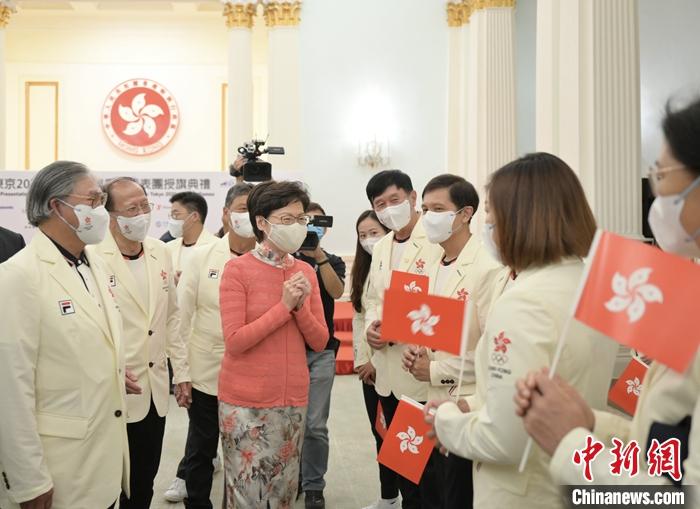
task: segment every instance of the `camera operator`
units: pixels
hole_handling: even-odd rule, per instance
[[[318,236],[319,242],[315,249],[296,252],[295,257],[310,264],[317,274],[324,314],[329,333],[329,339],[324,351],[314,352],[307,347],[307,361],[310,377],[309,396],[305,431],[301,462],[301,487],[305,494],[305,509],[325,508],[323,493],[325,485],[324,477],[327,470],[329,453],[329,444],[327,422],[329,416],[331,392],[335,374],[335,358],[340,342],[335,338],[333,321],[335,301],[343,295],[346,267],[344,261],[339,257],[322,250],[320,243],[327,229],[311,224],[306,228]],[[311,202],[306,212],[311,217],[326,215],[322,207],[317,203]]]

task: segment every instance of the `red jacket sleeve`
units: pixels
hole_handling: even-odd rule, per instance
[[[258,344],[274,331],[281,327],[291,319],[291,314],[284,304],[280,301],[253,322],[246,324],[247,293],[242,277],[243,271],[231,260],[226,264],[220,287],[220,309],[226,353],[234,355],[244,352]]]
[[[316,275],[310,268],[310,271],[303,271],[311,283],[312,287],[311,293],[302,306],[301,309],[293,313],[296,323],[306,342],[311,349],[318,352],[324,350],[329,340],[329,333],[326,325],[323,307],[320,295],[320,289]]]

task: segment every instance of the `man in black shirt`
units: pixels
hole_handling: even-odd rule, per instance
[[[329,331],[329,340],[325,350],[321,352],[314,352],[307,347],[307,360],[310,376],[310,382],[306,424],[301,462],[301,479],[302,489],[305,493],[305,509],[322,509],[326,506],[323,494],[325,483],[324,477],[328,467],[329,445],[327,423],[329,414],[331,393],[335,372],[335,356],[340,342],[335,338],[333,321],[335,300],[343,295],[346,266],[342,259],[323,250],[319,245],[314,251],[301,251],[294,256],[308,263],[316,270],[326,323]],[[311,203],[307,211],[309,216],[326,215],[323,209],[318,203]],[[321,239],[325,233],[325,228],[309,226],[309,231],[315,232]]]

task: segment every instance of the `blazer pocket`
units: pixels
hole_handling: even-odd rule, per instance
[[[77,417],[63,416],[52,414],[38,412],[36,415],[37,429],[40,435],[74,439],[83,439],[87,436],[88,428],[88,419]]]

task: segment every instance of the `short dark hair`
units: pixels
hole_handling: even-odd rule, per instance
[[[104,184],[102,188],[103,192],[107,195],[107,199],[105,205],[106,211],[113,212],[114,202],[112,192],[113,185],[120,182],[132,182],[138,185],[143,191],[146,196],[149,196],[145,188],[139,181],[134,178],[126,176],[123,176],[112,179]]]
[[[373,176],[366,185],[366,193],[369,201],[373,206],[373,200],[384,192],[393,185],[399,189],[403,189],[408,193],[412,192],[413,188],[411,178],[406,174],[400,170],[396,169],[390,170],[383,170]]]
[[[264,239],[264,234],[257,226],[256,216],[261,216],[267,219],[272,212],[297,201],[301,203],[305,212],[309,209],[310,197],[298,182],[284,181],[279,182],[271,180],[256,185],[249,195],[248,200],[248,212],[256,239],[261,243]]]
[[[465,179],[459,176],[451,174],[442,174],[431,179],[423,189],[422,198],[425,198],[426,193],[441,189],[448,188],[450,199],[455,206],[460,210],[468,206],[472,207],[474,215],[478,209],[479,201],[479,197],[477,192],[473,185]]]
[[[561,159],[551,154],[540,152],[526,155],[502,167],[493,174],[487,187],[490,211],[494,220],[498,249],[504,264],[517,272],[530,268],[540,267],[561,261],[565,257],[586,257],[596,231],[596,223],[582,186],[574,171]]]
[[[670,149],[676,159],[696,175],[700,174],[700,98],[696,98],[693,102],[681,109],[674,109],[669,101],[666,106],[665,116],[662,122],[663,133]]]
[[[252,184],[243,182],[235,184],[228,190],[225,199],[225,207],[229,208],[235,199],[240,196],[249,195],[253,188]]]
[[[322,206],[319,203],[315,202],[310,202],[306,210],[308,211],[315,210],[320,210],[325,217],[326,213]]]
[[[191,213],[196,212],[199,214],[202,224],[205,222],[208,211],[208,206],[204,197],[198,193],[190,191],[186,191],[184,192],[176,193],[169,200],[171,204],[178,202]]]

